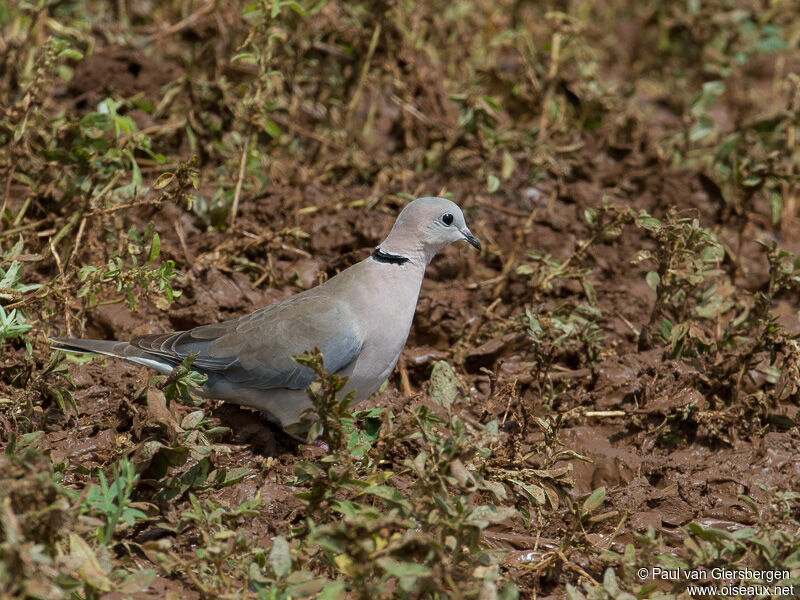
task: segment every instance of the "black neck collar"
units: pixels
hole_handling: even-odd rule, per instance
[[[399,265],[402,265],[410,261],[411,259],[405,256],[384,252],[378,245],[371,255],[372,259],[378,262],[383,263]]]

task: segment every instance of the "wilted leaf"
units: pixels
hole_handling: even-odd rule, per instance
[[[182,419],[181,423],[181,427],[187,430],[196,428],[202,421],[204,417],[204,410],[198,410],[192,412],[188,414]]]
[[[76,570],[81,579],[96,589],[103,591],[110,591],[113,585],[112,582],[102,568],[93,549],[77,534],[71,533],[69,537],[70,541],[70,555],[80,561],[77,565]]]
[[[447,408],[451,407],[458,395],[458,381],[455,373],[452,367],[445,361],[437,361],[433,367],[430,380],[430,394],[432,399],[438,404]]]
[[[115,591],[122,594],[135,594],[142,591],[146,588],[151,585],[156,576],[156,571],[153,569],[141,569],[131,573],[125,577],[121,584],[116,587]]]
[[[465,520],[466,524],[475,526],[482,530],[492,524],[499,523],[517,514],[517,510],[512,507],[506,506],[480,505],[474,509]]]
[[[547,498],[543,488],[537,485],[526,483],[518,480],[510,479],[509,481],[518,486],[528,498],[530,501],[539,506],[544,506]]]
[[[169,429],[176,431],[180,431],[181,429],[172,413],[167,406],[165,395],[162,391],[154,387],[149,387],[147,391],[147,417],[149,421],[167,425]]]
[[[290,571],[292,563],[289,544],[283,536],[275,536],[272,547],[270,551],[269,560],[270,566],[277,577],[282,578]]]

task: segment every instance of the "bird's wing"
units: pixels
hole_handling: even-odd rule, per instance
[[[316,347],[322,351],[326,370],[331,373],[341,371],[359,355],[363,340],[353,315],[343,304],[326,295],[305,292],[236,319],[172,334],[140,336],[130,341],[131,345],[152,356],[176,365],[183,361],[191,352],[197,355],[192,368],[210,375],[221,376],[234,385],[257,389],[271,389],[275,388],[304,389],[315,379],[310,370],[298,364],[291,358]]]

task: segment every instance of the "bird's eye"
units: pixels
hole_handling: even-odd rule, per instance
[[[444,213],[441,217],[442,222],[446,225],[449,226],[453,223],[454,219],[454,218],[453,214],[449,213]]]

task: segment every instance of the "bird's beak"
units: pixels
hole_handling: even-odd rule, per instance
[[[464,236],[464,240],[477,249],[481,250],[482,246],[480,242],[468,229],[464,228],[459,230],[462,235]]]

